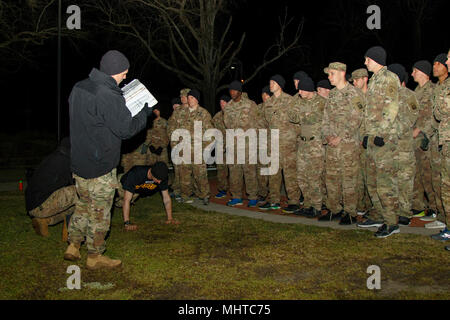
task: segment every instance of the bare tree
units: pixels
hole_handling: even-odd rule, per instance
[[[230,32],[233,22],[232,14],[227,18],[227,0],[133,0],[113,1],[99,0],[91,4],[104,14],[105,21],[116,31],[136,39],[147,51],[151,58],[166,69],[171,71],[187,86],[200,89],[204,96],[205,108],[214,111],[214,98],[225,87],[220,85],[240,52],[246,36],[244,32],[238,39],[231,39]],[[261,63],[245,81],[251,81],[261,69],[280,58],[289,51],[298,47],[303,24],[303,21],[299,23],[293,33],[288,33],[286,29],[295,23],[292,19],[288,19],[286,14],[284,18],[280,20],[280,33],[278,39],[267,50]]]

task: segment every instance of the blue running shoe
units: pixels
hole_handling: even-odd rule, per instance
[[[248,207],[255,207],[257,206],[258,200],[249,200],[249,202],[247,206]]]
[[[450,240],[450,230],[449,230],[446,228],[439,233],[440,234],[432,235],[431,237],[433,240],[446,241]]]
[[[226,197],[227,193],[226,191],[220,190],[215,196],[215,198],[222,198]]]
[[[241,198],[235,198],[231,199],[231,200],[227,202],[227,206],[230,206],[243,205],[243,202]]]

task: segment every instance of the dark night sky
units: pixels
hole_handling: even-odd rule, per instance
[[[349,72],[363,66],[363,55],[370,46],[382,44],[375,36],[375,32],[366,29],[364,35],[357,37],[352,37],[352,32],[365,27],[368,15],[366,11],[368,1],[294,1],[278,0],[269,2],[259,1],[249,1],[245,4],[241,4],[233,11],[234,23],[232,31],[233,37],[237,41],[241,32],[246,32],[246,42],[238,58],[243,62],[244,78],[249,75],[262,58],[263,53],[278,31],[278,16],[284,14],[285,7],[288,6],[288,15],[295,18],[295,22],[305,19],[301,42],[302,50],[290,53],[275,63],[269,66],[244,88],[256,102],[260,102],[260,89],[268,83],[268,79],[275,73],[281,73],[287,80],[285,91],[292,94],[294,90],[292,76],[297,70],[303,70],[309,73],[315,81],[326,79],[322,69],[331,61],[341,61],[347,63]],[[7,96],[4,116],[2,116],[1,131],[14,133],[20,130],[31,129],[56,133],[56,41],[50,41],[38,49],[35,68],[26,65],[17,73],[0,79],[3,94]],[[400,9],[394,10],[396,1],[372,1],[380,6],[382,28],[378,34],[388,52],[388,64],[396,62],[402,63],[410,73],[413,62],[422,59],[432,61],[437,54],[448,51],[449,47],[448,39],[445,35],[448,29],[448,11],[445,5],[446,1],[436,1],[433,8],[421,26],[422,35],[422,47],[419,53],[413,53],[414,32],[412,32],[415,21],[410,13]],[[63,43],[62,70],[62,134],[68,134],[67,98],[74,83],[86,77],[93,66],[97,68],[102,54],[111,48],[107,47],[104,37],[96,37],[96,30],[91,30],[95,44],[79,42],[75,48],[64,38]],[[141,75],[138,67],[131,62],[129,80],[137,76],[147,85],[161,103],[163,108],[162,114],[167,118],[171,111],[168,103],[172,97],[177,95],[182,85],[174,75],[155,64],[151,64],[146,73]],[[415,84],[410,76],[408,87],[414,88]],[[109,45],[114,46],[114,39],[109,39]]]

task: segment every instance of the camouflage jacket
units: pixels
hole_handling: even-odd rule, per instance
[[[278,98],[274,95],[271,97],[263,104],[264,118],[268,129],[279,129],[279,138],[280,146],[287,146],[291,148],[296,146],[297,137],[300,133],[300,126],[289,121],[288,112],[295,102],[293,97],[286,93],[282,92]]]
[[[203,140],[203,136],[206,130],[214,128],[212,124],[212,119],[210,113],[205,109],[199,105],[195,111],[189,111],[190,108],[186,108],[181,115],[183,117],[180,121],[180,128],[185,129],[189,131],[191,136],[191,142],[192,148],[194,145],[194,126],[196,121],[201,121],[202,125],[202,130],[201,134]],[[210,141],[205,141],[202,143],[203,147],[204,147],[210,144]]]
[[[181,125],[184,115],[184,113],[188,107],[186,107],[181,105],[175,109],[169,119],[167,125],[167,133],[169,141],[172,147],[174,147],[177,143],[178,142],[173,142],[172,143],[171,138],[173,131],[181,127]]]
[[[448,141],[450,141],[450,122],[449,118],[450,112],[450,78],[448,78],[439,86],[439,90],[435,93],[434,108],[434,115],[437,120],[440,121],[439,126],[439,144],[443,144]]]
[[[224,124],[227,129],[236,129],[240,128],[244,130],[244,131],[251,128],[257,128],[255,120],[257,116],[256,111],[257,106],[256,106],[255,102],[249,99],[242,96],[240,101],[236,102],[231,99],[224,110]]]
[[[396,131],[398,135],[398,150],[404,152],[412,152],[414,149],[413,129],[418,118],[419,112],[419,103],[417,99],[416,94],[411,90],[405,87],[401,87],[399,91],[399,110],[396,122],[397,126]]]
[[[359,130],[363,119],[364,101],[364,97],[362,91],[348,83],[343,89],[339,90],[337,88],[333,88],[330,92],[328,100],[326,100],[326,104],[323,119],[322,131],[325,138],[329,136],[336,136],[341,138],[345,142],[359,142]]]
[[[168,121],[163,118],[160,117],[159,119],[155,119],[153,122],[153,127],[147,131],[146,142],[148,146],[152,145],[156,148],[160,147],[165,148],[166,148],[169,143],[169,137],[167,132],[168,122]]]
[[[417,86],[415,90],[416,96],[419,103],[419,113],[417,121],[415,127],[420,129],[429,138],[437,131],[438,125],[433,116],[432,108],[433,102],[433,94],[435,85],[429,80],[423,87]]]
[[[388,70],[386,66],[370,77],[366,99],[367,104],[365,110],[363,125],[364,126],[363,131],[365,135],[384,137],[387,135],[396,135],[395,120],[397,116],[399,108],[398,100],[399,96],[400,82],[397,75]]]
[[[317,139],[322,140],[322,124],[323,120],[324,110],[327,100],[316,93],[313,98],[309,99],[297,99],[296,103],[293,105],[292,109],[288,111],[289,120],[294,123],[300,124],[301,128],[301,136],[308,140],[312,137],[315,137]]]

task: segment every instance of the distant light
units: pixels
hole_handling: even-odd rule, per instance
[[[241,79],[241,83],[244,83],[244,79]]]
[[[231,66],[231,68],[233,71],[236,67],[235,66]]]

